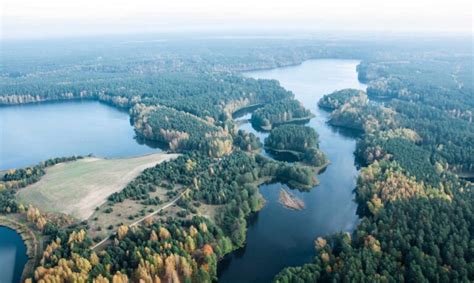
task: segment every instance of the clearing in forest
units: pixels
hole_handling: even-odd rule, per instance
[[[81,220],[84,220],[94,213],[95,208],[106,202],[108,196],[123,189],[127,184],[144,170],[157,164],[177,157],[177,154],[158,153],[137,157],[114,159],[86,158],[71,162],[61,163],[46,169],[46,174],[42,177],[40,181],[18,191],[18,198],[22,204],[31,204],[43,211],[58,212],[67,214]]]

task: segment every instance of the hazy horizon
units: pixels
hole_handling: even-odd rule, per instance
[[[121,0],[105,0],[95,4],[93,0],[75,1],[46,0],[40,2],[29,0],[6,0],[3,5],[2,26],[2,39],[33,39],[50,38],[132,34],[208,32],[226,34],[261,32],[266,33],[282,32],[317,33],[377,33],[398,34],[403,33],[418,34],[422,33],[435,34],[473,34],[473,3],[469,0],[439,1],[412,1],[406,0],[385,2],[373,0],[364,0],[346,3],[342,0],[335,0],[328,3],[316,3],[304,0],[284,1],[272,1],[266,0],[253,3],[249,0],[233,1],[221,1],[207,0],[196,2],[181,0],[169,2],[145,0],[132,2]]]

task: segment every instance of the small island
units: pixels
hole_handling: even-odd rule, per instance
[[[312,128],[307,126],[287,124],[275,128],[271,131],[269,136],[265,140],[265,148],[269,151],[275,154],[282,154],[291,155],[297,161],[299,161],[311,166],[318,167],[324,167],[329,162],[323,152],[319,150],[319,141],[317,132]]]
[[[284,124],[293,123],[303,123],[308,121],[315,116],[307,109],[303,107],[299,101],[292,99],[286,99],[265,106],[259,109],[254,112],[251,118],[252,125],[260,129],[265,131],[269,131],[273,128],[280,125]]]
[[[279,201],[284,207],[295,210],[301,210],[305,208],[305,205],[303,201],[291,193],[287,191],[282,188],[283,189],[280,189],[279,197]]]

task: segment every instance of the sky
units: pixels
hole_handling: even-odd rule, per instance
[[[231,33],[237,31],[263,31],[294,30],[307,31],[386,32],[473,33],[473,0],[290,0],[163,0],[2,0],[1,39],[36,38],[131,33],[214,31]]]

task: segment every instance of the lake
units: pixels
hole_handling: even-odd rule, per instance
[[[356,68],[359,61],[351,60],[311,60],[297,66],[245,73],[249,77],[279,80],[282,86],[294,93],[296,98],[316,115],[308,124],[316,130],[320,137],[320,147],[326,154],[331,163],[325,171],[317,177],[321,183],[309,192],[291,191],[305,202],[305,210],[295,211],[284,208],[278,201],[279,189],[288,187],[279,183],[260,186],[260,190],[266,201],[264,208],[248,220],[247,243],[245,247],[231,254],[219,263],[219,282],[270,282],[283,267],[303,265],[312,261],[314,254],[314,241],[316,237],[329,235],[341,231],[351,232],[358,223],[353,191],[358,173],[354,160],[355,134],[332,127],[327,124],[329,114],[317,107],[317,102],[323,95],[339,89],[348,88],[366,89],[365,85],[358,82]],[[256,131],[249,123],[243,123],[240,128],[254,133],[263,140],[269,134]]]
[[[95,101],[76,101],[20,105],[0,107],[0,170],[19,168],[36,164],[40,161],[55,157],[92,154],[99,157],[121,157],[141,155],[161,151],[150,144],[146,145],[136,139],[134,129],[130,124],[128,112],[119,110],[111,106]]]
[[[21,277],[24,265],[25,265],[28,259],[26,252],[26,247],[20,235],[15,231],[11,229],[6,227],[0,226],[0,265],[1,269],[0,276],[0,282],[20,282]]]

